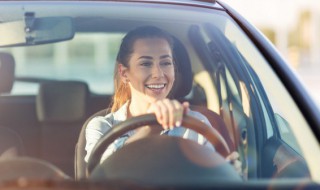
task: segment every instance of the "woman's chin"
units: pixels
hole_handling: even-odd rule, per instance
[[[165,95],[161,95],[153,96],[155,95],[150,96],[150,94],[147,98],[151,104],[152,103],[155,102],[159,100],[165,99],[166,97]]]
[[[146,95],[148,96],[148,99],[152,100],[152,102],[159,100],[165,99],[167,96],[169,94],[163,91],[152,91]]]

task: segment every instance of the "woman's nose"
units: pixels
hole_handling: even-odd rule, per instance
[[[160,65],[155,65],[152,70],[152,76],[156,78],[159,77],[163,77],[164,75],[164,73]]]

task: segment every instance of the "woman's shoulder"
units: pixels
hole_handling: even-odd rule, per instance
[[[188,112],[188,115],[196,118],[210,126],[212,125],[210,123],[206,116],[201,113],[197,111],[191,110],[191,108]]]
[[[207,117],[201,113],[197,111],[195,111],[190,109],[188,112],[188,115],[195,117],[198,119],[202,119]]]
[[[111,128],[114,122],[114,114],[112,113],[108,113],[107,115],[103,116],[98,116],[94,117],[89,121],[87,125],[87,129],[103,130],[106,129]]]

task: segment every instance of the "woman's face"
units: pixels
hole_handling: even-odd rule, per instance
[[[129,60],[129,68],[120,66],[120,74],[123,80],[129,84],[131,91],[131,95],[132,99],[140,100],[144,101],[153,102],[157,100],[166,98],[172,88],[175,77],[174,73],[174,69],[172,53],[171,49],[167,40],[160,38],[146,38],[136,40],[133,47],[133,52]]]

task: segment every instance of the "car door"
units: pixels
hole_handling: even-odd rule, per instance
[[[260,80],[260,77],[267,77],[258,75],[247,58],[238,48],[236,44],[227,38],[222,29],[211,24],[208,24],[202,29],[206,32],[201,32],[198,27],[191,28],[190,33],[192,34],[194,46],[198,49],[199,55],[202,59],[204,66],[211,75],[211,80],[214,81],[219,99],[219,107],[220,115],[223,119],[233,139],[236,149],[240,154],[244,178],[252,179],[259,178],[284,177],[286,178],[299,177],[310,177],[308,168],[303,157],[300,153],[298,144],[293,133],[290,133],[291,127],[285,118],[273,108],[278,107],[275,102],[269,100],[269,96],[267,92],[272,91],[269,86],[267,90]],[[268,63],[261,57],[261,64],[267,65]],[[280,99],[285,98],[280,95]],[[275,99],[278,97],[271,97]]]

